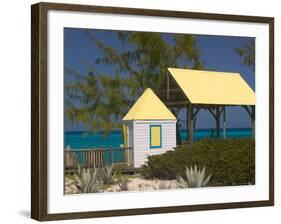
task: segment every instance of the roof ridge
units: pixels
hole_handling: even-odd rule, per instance
[[[196,72],[201,72],[216,73],[226,73],[230,75],[240,75],[241,77],[241,74],[237,72],[223,71],[207,70],[199,70],[195,69],[183,68],[178,68],[171,67],[167,68],[169,72],[169,69],[184,70]]]
[[[176,118],[172,113],[161,100],[154,92],[151,88],[147,88],[142,94],[136,101],[134,104],[123,118],[123,120],[144,120],[142,119],[151,120],[176,120]]]

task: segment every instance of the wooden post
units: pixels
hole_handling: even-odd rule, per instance
[[[166,75],[167,79],[167,100],[169,100],[169,89],[170,91],[169,82],[169,75],[168,74]]]
[[[129,151],[126,147],[126,149],[124,149],[125,154],[125,158],[127,166],[129,165]]]
[[[251,106],[251,110],[252,108],[251,112],[252,116],[251,115],[252,121],[252,138],[255,139],[255,106]]]
[[[193,111],[192,104],[189,104],[188,111],[189,116],[188,117],[189,134],[189,143],[192,144],[193,144],[194,139],[193,120],[194,120],[193,117]]]
[[[242,106],[244,109],[245,107],[245,109],[251,118],[252,124],[252,137],[254,140],[255,136],[255,106],[248,106],[250,107],[246,106]]]
[[[113,154],[112,146],[110,146],[110,152],[109,150],[110,154],[110,166],[112,166],[113,162],[113,156],[112,152]],[[120,151],[121,151],[121,150],[120,149]]]
[[[187,104],[186,113],[186,133],[187,137],[186,135],[186,140],[188,143],[189,137],[189,111],[188,106]]]
[[[218,105],[216,108],[216,138],[219,139],[220,137],[220,113],[219,109],[220,109]]]
[[[224,105],[223,110],[223,139],[226,139],[226,109]]]

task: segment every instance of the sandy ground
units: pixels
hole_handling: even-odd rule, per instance
[[[77,187],[75,185],[75,181],[73,179],[66,177],[65,178],[65,194],[75,194],[79,193],[79,191]]]
[[[178,184],[176,180],[164,180],[152,179],[154,180],[149,179],[145,179],[143,178],[139,175],[134,175],[136,176],[129,177],[128,190],[129,191],[148,191],[153,190],[170,189],[174,189],[179,188]],[[72,179],[66,176],[65,181],[65,194],[73,194],[80,193],[79,191],[75,185],[75,181]],[[102,192],[117,192],[121,191],[120,188],[117,183],[116,183],[103,190]]]
[[[144,179],[140,177],[134,177],[129,179],[128,188],[129,191],[137,191],[150,190],[169,189],[173,189],[178,188],[178,185],[176,180],[158,180],[156,179],[152,180]],[[105,192],[113,192],[120,191],[118,184],[116,184],[106,189]]]

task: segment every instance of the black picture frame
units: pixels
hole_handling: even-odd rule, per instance
[[[81,5],[48,3],[39,3],[31,6],[31,26],[32,30],[31,35],[32,42],[31,49],[31,56],[32,60],[31,67],[31,74],[32,78],[31,85],[31,127],[32,140],[31,153],[31,187],[31,218],[41,221],[50,220],[71,219],[133,215],[162,213],[179,212],[233,208],[268,206],[274,206],[274,18],[268,17],[246,16],[217,14],[190,12],[157,10],[130,8],[107,7],[99,6]],[[48,107],[47,98],[47,78],[47,37],[47,27],[48,23],[47,18],[47,14],[49,10],[58,10],[84,12],[92,12],[116,14],[122,14],[146,16],[155,16],[171,18],[193,18],[197,19],[261,23],[269,25],[269,117],[269,200],[211,204],[179,206],[144,208],[120,210],[96,211],[54,214],[48,214],[47,205],[48,204],[47,197],[47,156],[48,152],[47,137],[47,123],[48,125],[47,112]]]

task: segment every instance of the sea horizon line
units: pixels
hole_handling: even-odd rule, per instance
[[[70,133],[84,133],[82,132],[88,133],[86,132],[91,133],[101,134],[105,132],[102,130],[98,131],[84,130],[66,130],[63,132]],[[229,128],[225,128],[228,130],[242,130],[251,129],[251,127],[233,127]],[[195,131],[205,131],[214,130],[217,128],[196,128]],[[122,132],[122,130],[115,129],[115,130],[110,131],[110,133],[115,133]],[[187,131],[187,129],[180,129],[180,133],[181,132]],[[220,128],[220,131],[224,130],[222,129],[224,128]]]

